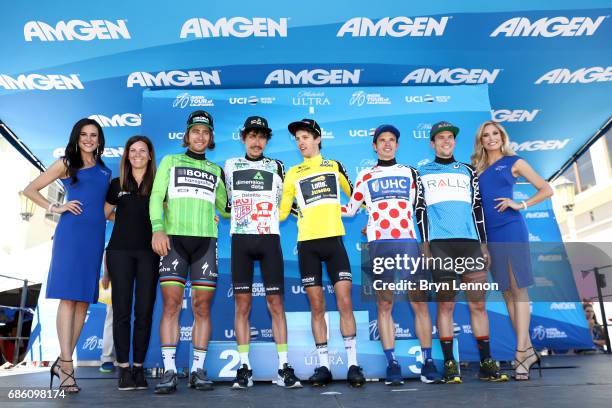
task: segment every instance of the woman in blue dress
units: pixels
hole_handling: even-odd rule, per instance
[[[493,121],[487,121],[482,124],[477,133],[475,143],[475,151],[471,158],[472,164],[479,172],[479,184],[485,216],[485,226],[491,254],[491,273],[503,294],[507,308],[517,339],[515,359],[515,380],[529,380],[530,367],[537,362],[539,367],[540,361],[539,356],[531,344],[529,329],[531,312],[527,288],[534,283],[529,250],[529,234],[524,220],[519,210],[528,208],[552,196],[553,190],[545,180],[537,174],[525,160],[516,155],[511,148],[507,133],[501,125]],[[538,190],[536,194],[526,200],[519,202],[513,200],[513,187],[518,177],[524,178]]]
[[[51,263],[47,281],[46,297],[50,299],[60,299],[56,322],[61,354],[51,368],[51,387],[54,375],[60,378],[60,388],[69,393],[74,393],[80,390],[75,381],[73,364],[71,358],[84,323],[89,304],[98,302],[98,282],[104,246],[106,218],[104,210],[105,197],[111,177],[111,172],[104,164],[101,157],[104,147],[104,137],[102,127],[92,119],[85,118],[78,121],[73,127],[64,156],[55,162],[51,166],[24,189],[24,194],[39,206],[46,208],[48,212],[62,214],[55,230]],[[59,179],[67,192],[67,200],[64,204],[49,202],[39,191]]]

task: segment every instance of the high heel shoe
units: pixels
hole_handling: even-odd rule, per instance
[[[524,350],[515,349],[518,352],[525,353],[532,349],[533,352],[526,357],[522,361],[515,360],[515,373],[512,378],[517,381],[526,381],[530,380],[530,371],[533,366],[537,364],[539,375],[539,377],[542,377],[542,373],[541,362],[540,354],[532,346]],[[525,364],[527,360],[534,356],[535,356],[536,360],[529,365]],[[526,371],[523,373],[517,371],[518,367],[522,367]]]
[[[56,367],[59,371],[59,362],[60,358],[58,357],[52,365],[50,369],[50,384],[49,389],[52,389],[53,384],[54,376],[57,376],[59,380],[59,374],[56,370],[55,372]]]
[[[70,394],[78,393],[80,391],[80,387],[77,385],[76,380],[74,376],[74,369],[70,372],[65,371],[61,366],[60,371],[67,377],[60,383],[59,389],[64,391]],[[59,361],[63,363],[68,363],[68,362],[72,363],[73,360],[64,360],[60,358]],[[72,384],[64,384],[70,379],[72,379]]]

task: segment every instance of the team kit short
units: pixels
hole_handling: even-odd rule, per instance
[[[231,240],[231,266],[233,293],[251,293],[252,289],[254,269],[254,262],[259,260],[262,279],[264,284],[266,295],[284,294],[284,267],[282,250],[280,240],[280,236],[275,234],[233,234]]]
[[[305,287],[322,286],[322,263],[324,262],[327,270],[328,276],[333,285],[340,281],[352,281],[352,276],[349,259],[341,236],[330,237],[303,241],[299,241],[297,245],[298,255],[298,260],[302,284]]]
[[[159,266],[160,282],[160,287],[175,286],[184,287],[187,279],[188,269],[192,290],[206,290],[211,291],[216,289],[218,275],[217,264],[217,239],[212,237],[201,237],[170,235],[170,250],[168,255],[161,257]]]
[[[483,265],[483,255],[481,249],[481,244],[479,241],[470,239],[443,239],[439,240],[431,240],[430,247],[433,258],[440,258],[443,262],[437,263],[432,269],[432,277],[434,282],[449,282],[458,279],[466,283],[483,283],[487,282],[487,272]],[[452,268],[447,268],[451,263],[455,266]]]
[[[386,283],[397,282],[401,280],[417,282],[422,279],[426,279],[427,276],[423,268],[420,267],[421,252],[418,244],[415,239],[392,239],[388,240],[375,240],[368,243],[369,263],[367,270],[369,279],[376,280],[381,280]]]

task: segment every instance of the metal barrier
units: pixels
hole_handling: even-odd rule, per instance
[[[21,346],[23,340],[29,340],[29,337],[21,337],[23,326],[24,312],[32,312],[26,306],[28,290],[28,280],[9,276],[0,274],[0,277],[22,281],[23,281],[22,293],[21,294],[20,306],[19,308],[4,306],[0,305],[0,307],[7,307],[13,309],[19,309],[18,316],[17,332],[15,337],[0,337],[0,340],[15,340],[15,346],[12,363],[15,365],[17,364],[19,356],[19,350]]]

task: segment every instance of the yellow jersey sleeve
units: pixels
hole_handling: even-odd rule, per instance
[[[282,221],[286,220],[290,213],[292,209],[294,203],[295,193],[295,174],[292,167],[287,173],[284,180],[283,185],[283,189],[281,201],[279,209],[279,220]]]

